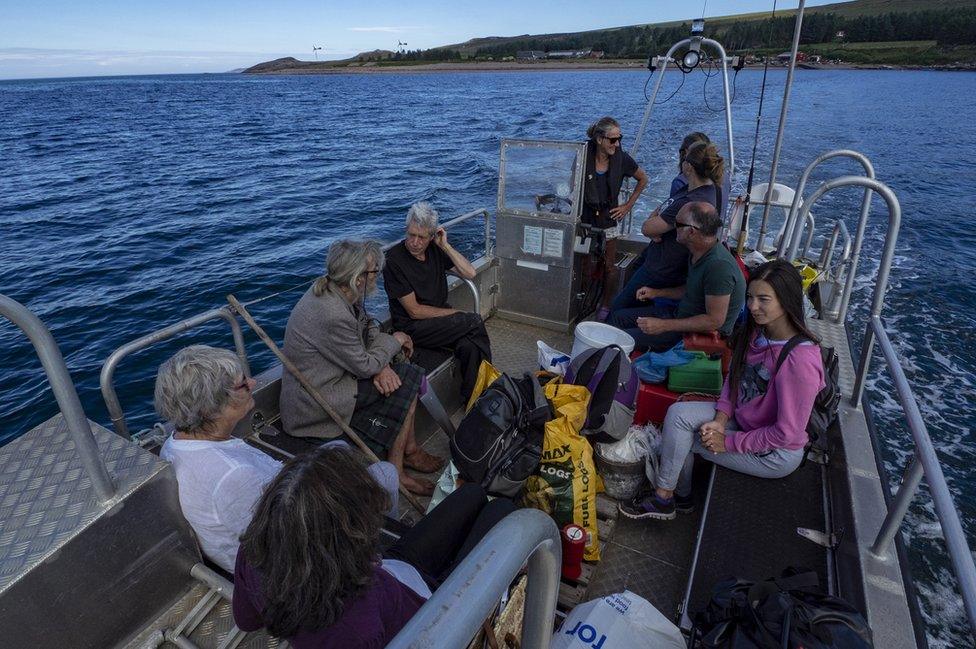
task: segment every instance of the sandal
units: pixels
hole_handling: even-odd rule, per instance
[[[404,455],[404,466],[411,469],[424,473],[432,473],[441,469],[445,464],[445,460],[439,457],[430,454],[418,447],[413,453]]]

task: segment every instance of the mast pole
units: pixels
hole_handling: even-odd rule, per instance
[[[771,165],[770,175],[764,202],[764,207],[761,221],[762,227],[767,223],[770,207],[770,202],[776,178],[789,103],[801,32],[805,0],[800,0],[796,16],[790,61],[788,69],[777,133]],[[788,232],[783,234],[788,237]]]

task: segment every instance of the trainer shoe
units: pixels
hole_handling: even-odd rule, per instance
[[[695,506],[694,501],[691,495],[686,496],[682,496],[676,493],[674,493],[674,499],[675,509],[677,513],[684,514],[692,514],[695,510]]]
[[[675,502],[674,498],[664,500],[655,494],[636,502],[625,504],[621,503],[617,505],[621,514],[628,518],[635,519],[646,519],[669,520],[674,519],[676,515]]]

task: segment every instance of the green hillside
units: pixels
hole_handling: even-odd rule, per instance
[[[928,64],[976,60],[976,0],[856,0],[813,7],[806,9],[801,39],[804,51],[856,63],[909,63]],[[670,45],[689,35],[690,19],[686,21],[634,25],[581,32],[480,38],[463,43],[393,55],[393,60],[414,61],[502,58],[516,55],[518,51],[601,50],[606,58],[644,58],[650,54],[664,53]],[[790,46],[796,10],[782,10],[773,18],[770,12],[706,18],[706,35],[721,41],[729,52],[763,54],[782,51]],[[889,43],[888,47],[877,49],[858,49],[854,43]],[[927,48],[892,43],[928,41]]]

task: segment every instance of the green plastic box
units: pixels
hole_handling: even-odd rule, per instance
[[[695,358],[686,364],[669,368],[668,375],[668,389],[673,392],[682,393],[695,392],[713,395],[720,394],[723,383],[720,359],[711,360],[706,352],[690,352],[695,354]]]

